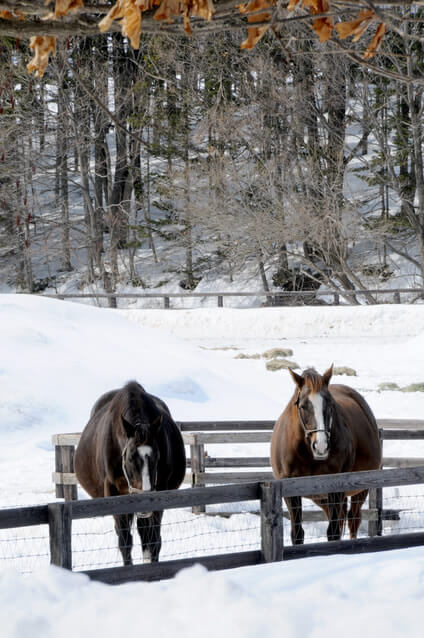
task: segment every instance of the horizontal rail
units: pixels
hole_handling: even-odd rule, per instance
[[[30,526],[48,524],[48,512],[47,505],[41,505],[39,506],[34,506],[15,508],[0,509],[0,529],[7,529]]]
[[[93,580],[116,585],[128,582],[144,580],[150,581],[171,578],[176,575],[179,570],[201,563],[208,571],[235,568],[256,565],[262,563],[262,552],[255,550],[242,552],[204,556],[147,564],[136,565],[124,567],[118,567],[90,570],[77,573],[83,573]]]
[[[251,432],[272,431],[275,424],[275,420],[254,420],[248,421],[232,420],[230,421],[176,421],[183,435],[188,437],[189,434],[207,433],[207,435],[219,435],[220,432]],[[420,436],[419,431],[424,431],[424,420],[410,419],[377,419],[378,427],[384,430],[383,434],[385,439],[392,438],[397,438],[397,436],[408,436],[415,438]],[[52,441],[54,445],[76,445],[78,444],[81,433],[60,433],[52,436]],[[390,430],[399,430],[398,433],[387,432]],[[218,438],[212,442],[218,442]]]
[[[150,512],[155,510],[172,509],[202,505],[238,502],[259,499],[259,482],[251,482],[240,485],[230,485],[195,489],[169,490],[103,498],[89,499],[70,502],[73,520],[113,514],[122,514]]]
[[[390,295],[411,293],[409,294],[424,295],[424,288],[400,288],[396,289],[338,290],[304,290],[288,291],[281,289],[269,291],[260,290],[258,291],[240,291],[202,292],[196,291],[188,293],[155,292],[133,293],[71,293],[43,294],[38,296],[63,299],[78,298],[157,298],[184,298],[188,299],[202,297],[248,297],[309,296],[330,296],[339,295],[343,297],[350,297],[371,294],[385,294]]]
[[[256,500],[260,497],[260,483],[256,481],[238,485],[234,484],[222,486],[196,488],[196,490],[184,489],[75,501],[67,503],[73,520],[108,515],[140,512],[187,507],[203,504],[219,504]],[[418,466],[413,468],[391,469],[344,473],[276,480],[281,484],[282,496],[306,496],[315,494],[350,490],[410,485],[424,483],[424,466]],[[0,509],[0,529],[43,524],[48,524],[48,505],[30,507]]]
[[[80,519],[113,514],[125,514],[212,504],[219,504],[260,499],[260,482],[249,482],[239,484],[191,489],[171,490],[102,498],[90,499],[69,502],[72,519]],[[281,483],[282,496],[308,496],[314,494],[345,491],[418,484],[424,482],[424,465],[419,467],[344,473],[284,479],[275,482]]]
[[[193,481],[194,485],[200,484],[201,485],[215,485],[231,483],[242,483],[252,481],[269,481],[274,479],[274,474],[270,471],[256,471],[252,472],[223,472],[219,473],[215,472],[196,472],[193,476]]]
[[[280,480],[282,492],[282,496],[307,496],[321,493],[332,493],[383,487],[389,487],[410,485],[417,484],[424,482],[424,466],[417,466],[419,467],[363,471],[355,472],[282,479]]]
[[[345,554],[357,554],[357,553],[386,551],[411,547],[415,547],[424,545],[424,532],[417,532],[413,533],[408,533],[377,537],[368,537],[351,540],[334,541],[323,543],[315,543],[291,546],[285,546],[283,549],[283,560],[287,560],[310,557],[324,556],[342,553]]]
[[[182,433],[183,432],[199,432],[204,431],[211,432],[241,430],[245,431],[272,430],[275,424],[275,419],[273,420],[260,420],[242,421],[238,420],[220,421],[194,421],[184,422],[178,421],[176,422]],[[422,423],[424,429],[424,420]]]

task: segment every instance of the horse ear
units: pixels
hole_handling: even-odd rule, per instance
[[[124,428],[126,433],[129,438],[135,436],[135,429],[133,425],[127,420],[126,420],[124,416],[121,417],[122,421],[122,424]]]
[[[293,380],[300,390],[303,386],[305,381],[304,377],[301,376],[296,373],[291,369],[289,367],[289,372]]]
[[[327,371],[322,375],[323,381],[325,386],[328,386],[332,376],[333,372],[333,365],[335,364],[331,364],[331,365]]]

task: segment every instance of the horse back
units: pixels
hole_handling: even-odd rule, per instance
[[[340,384],[331,384],[328,389],[336,402],[338,410],[341,414],[346,425],[349,429],[351,433],[355,452],[353,466],[350,471],[358,471],[378,469],[381,467],[382,455],[378,427],[376,420],[367,402],[357,391],[350,387]]]

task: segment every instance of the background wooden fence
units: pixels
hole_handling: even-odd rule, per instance
[[[190,449],[186,479],[194,487],[202,487],[212,484],[233,483],[251,481],[264,481],[273,479],[270,463],[269,455],[261,457],[243,456],[245,457],[212,456],[208,451],[208,446],[214,445],[270,443],[275,421],[205,421],[177,422],[185,443]],[[56,486],[56,496],[68,500],[77,499],[77,484],[73,462],[75,448],[78,443],[80,433],[54,435],[52,439],[55,449],[55,469],[53,480]],[[386,419],[378,419],[381,441],[388,440],[424,440],[424,420]],[[383,462],[383,467],[387,468],[416,466],[424,464],[424,458],[417,457],[411,458],[385,456]],[[217,468],[225,471],[216,472]]]
[[[181,569],[195,563],[201,563],[209,569],[224,569],[275,561],[311,556],[385,550],[424,545],[424,531],[346,541],[325,542],[285,547],[284,543],[282,519],[282,497],[311,495],[318,493],[337,492],[354,489],[378,489],[397,486],[424,484],[424,466],[420,467],[337,474],[315,477],[307,477],[268,482],[252,482],[204,488],[154,492],[117,497],[58,502],[40,506],[0,510],[0,529],[39,525],[48,525],[49,529],[51,563],[68,569],[72,569],[72,524],[74,520],[119,514],[152,511],[211,504],[258,500],[260,504],[261,548],[256,550],[139,565],[90,570],[85,572],[92,579],[114,584],[137,580],[154,580],[171,577]]]
[[[399,288],[393,289],[339,290],[287,291],[281,290],[277,291],[215,292],[164,293],[90,293],[54,294],[44,295],[52,298],[65,299],[92,299],[98,301],[106,299],[110,308],[117,308],[119,300],[126,299],[160,299],[165,309],[171,308],[171,299],[181,298],[186,300],[198,298],[217,298],[217,307],[224,307],[224,298],[247,298],[257,297],[265,299],[264,305],[271,306],[299,305],[307,305],[314,298],[331,297],[334,305],[339,305],[341,298],[345,304],[353,304],[364,298],[370,303],[370,296],[374,296],[377,302],[384,296],[386,304],[388,299],[392,299],[393,303],[398,304],[406,301],[404,295],[414,295],[411,302],[424,298],[424,288]]]

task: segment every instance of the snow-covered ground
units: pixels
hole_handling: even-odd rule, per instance
[[[424,395],[420,392],[379,391],[381,383],[395,383],[401,388],[424,381],[421,361],[424,354],[424,306],[324,307],[287,308],[114,311],[29,296],[0,295],[0,501],[2,508],[55,501],[51,474],[55,466],[51,437],[53,433],[82,431],[93,403],[102,392],[135,378],[168,403],[175,420],[240,419],[276,419],[294,390],[287,371],[268,372],[265,358],[235,358],[260,353],[274,347],[290,348],[300,369],[313,365],[321,372],[331,364],[353,368],[357,376],[335,378],[361,390],[378,417],[423,418]],[[285,637],[371,634],[421,636],[421,602],[424,592],[424,549],[413,549],[373,555],[308,559],[209,574],[198,565],[181,573],[169,582],[125,584],[117,588],[91,582],[84,576],[50,567],[40,531],[25,535],[8,530],[0,535],[0,607],[3,611],[1,635],[10,638],[101,635],[105,638],[137,632],[177,636]],[[222,517],[200,517],[204,527],[196,529],[189,511],[170,521],[168,541],[165,525],[162,557],[172,556],[174,528],[180,528],[176,552],[188,552],[204,538],[207,546],[214,547],[226,535],[242,550],[258,541],[258,517],[252,514]],[[424,456],[419,443],[386,443],[386,455]],[[424,528],[421,490],[412,492],[417,524]],[[116,556],[114,531],[105,537],[102,529],[96,542],[111,544],[108,552]],[[233,454],[242,453],[237,445]]]

